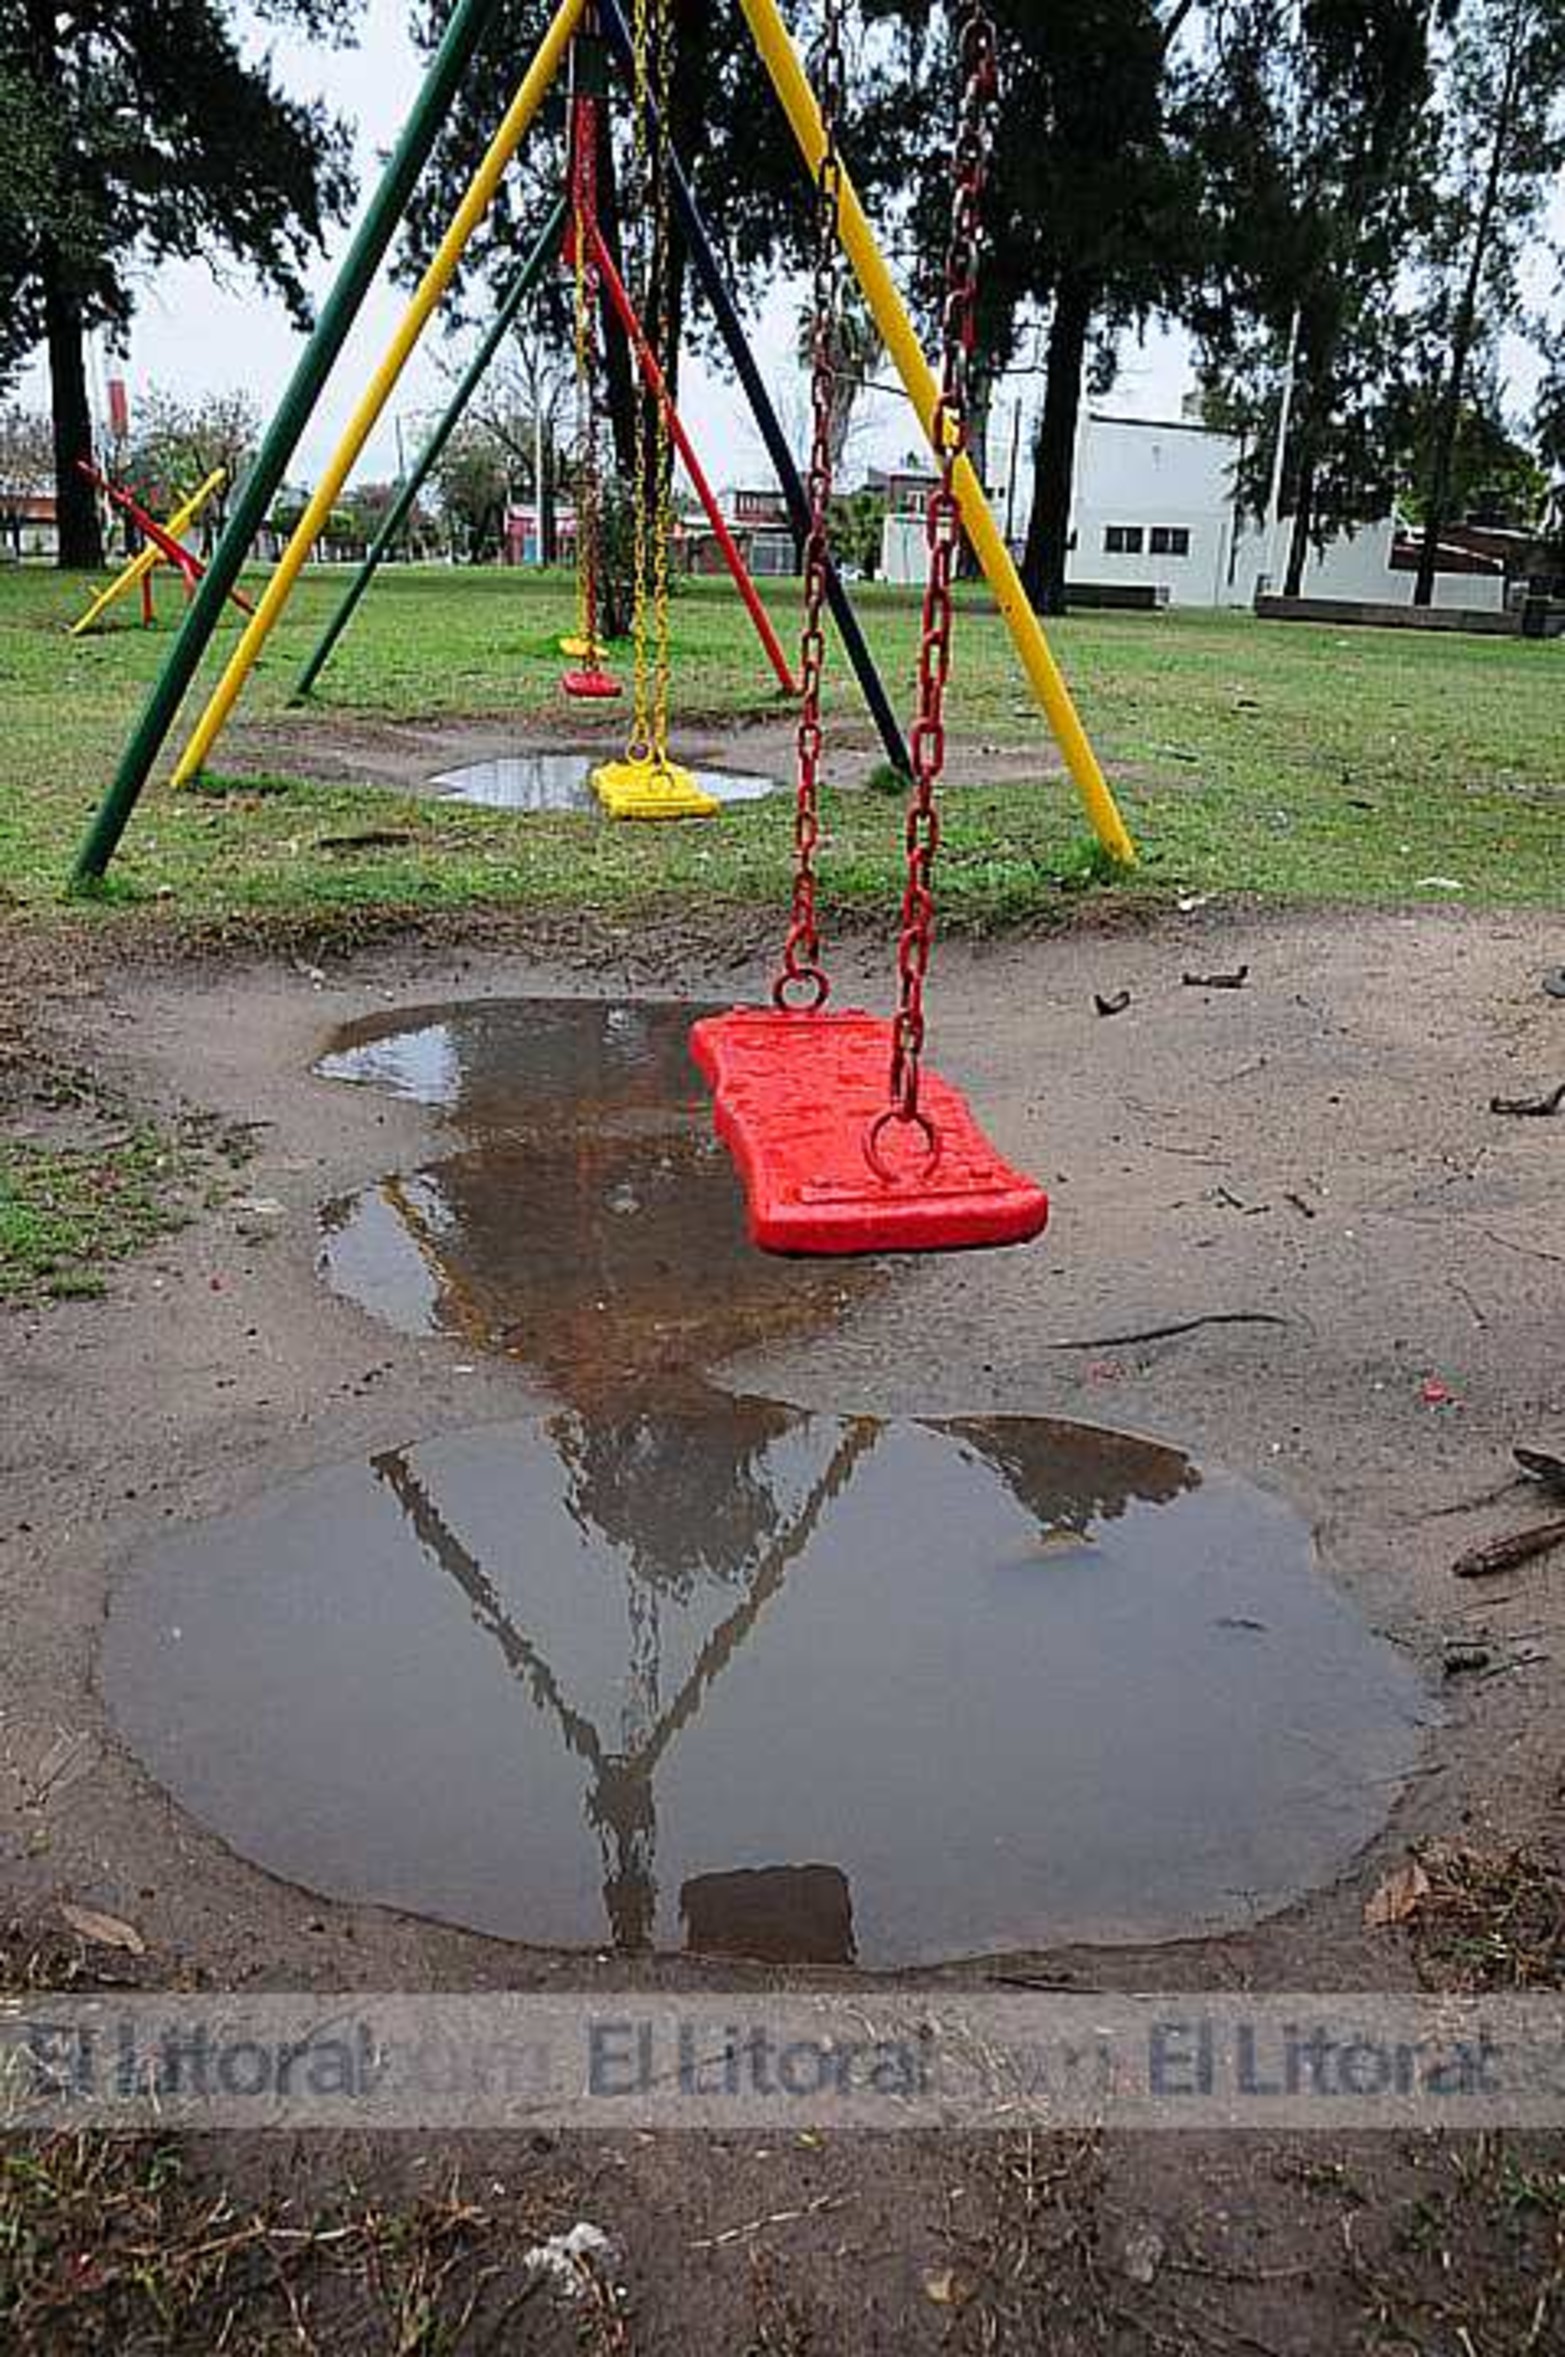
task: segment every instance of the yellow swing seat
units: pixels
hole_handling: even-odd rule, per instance
[[[611,817],[625,819],[664,820],[715,815],[721,804],[700,786],[693,772],[668,760],[649,755],[606,763],[594,769],[590,782]]]

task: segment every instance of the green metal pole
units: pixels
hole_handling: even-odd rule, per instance
[[[567,209],[564,197],[557,198],[538,237],[510,285],[490,327],[458,385],[437,428],[422,449],[387,514],[354,579],[300,675],[290,700],[298,703],[308,696],[414,505],[423,486],[517,316],[522,303],[558,247]]]
[[[71,882],[78,890],[102,879],[120,840],[307,422],[396,229],[473,56],[497,14],[500,0],[459,0],[392,157],[248,474],[240,487],[223,534],[75,862]]]

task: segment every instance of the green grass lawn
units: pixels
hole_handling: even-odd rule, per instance
[[[1054,646],[1142,852],[1137,891],[1236,891],[1330,899],[1560,904],[1565,837],[1565,644],[1257,623],[1246,615],[1082,616],[1055,626]],[[630,907],[674,899],[782,902],[789,863],[789,814],[778,799],[702,824],[647,829],[570,816],[528,819],[295,780],[275,744],[269,793],[171,793],[159,778],[133,822],[104,903],[77,909],[73,922],[104,924],[126,909],[186,925],[283,923],[457,907]],[[64,636],[92,585],[82,579],[7,569],[0,578],[0,899],[16,913],[57,914],[70,860],[167,646],[177,606],[165,582],[157,632],[126,619],[89,641]],[[1089,837],[996,614],[976,591],[959,617],[942,877],[945,914],[955,924],[1002,925],[1069,909],[1095,878]],[[392,570],[382,574],[323,681],[317,709],[400,718],[462,712],[567,726],[552,639],[571,622],[572,586],[563,576]],[[674,605],[678,710],[688,722],[779,711],[749,627],[725,583],[685,585]],[[829,796],[826,892],[839,909],[887,907],[898,887],[901,831],[895,803],[872,793]],[[291,683],[346,577],[307,576],[235,718],[282,716]],[[907,597],[870,589],[860,595],[867,631],[894,696],[909,707],[918,617]],[[1031,783],[964,787],[962,748],[978,743],[1036,750]],[[319,838],[368,826],[412,831],[410,842],[344,853],[319,849]],[[833,646],[830,709],[865,726],[848,670]],[[797,589],[767,587],[785,642],[797,633]],[[235,635],[226,624],[208,679]]]

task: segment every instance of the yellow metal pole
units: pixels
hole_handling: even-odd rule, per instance
[[[363,395],[174,771],[174,785],[186,784],[205,760],[285,604],[299,573],[430,316],[451,282],[465,247],[490,206],[506,170],[556,76],[586,0],[562,0],[523,81],[413,297],[385,355]]]
[[[984,571],[1027,674],[1052,729],[1101,845],[1118,861],[1132,863],[1135,849],[972,464],[965,456],[958,463],[955,483],[965,529]],[[853,186],[844,173],[839,206],[839,234],[866,301],[933,449],[939,390]],[[812,177],[817,175],[826,144],[819,108],[774,0],[739,0],[743,12]]]
[[[97,596],[86,611],[69,629],[69,636],[83,635],[107,608],[134,587],[164,559],[161,551],[149,542]],[[226,470],[218,467],[205,481],[168,519],[164,527],[171,537],[178,538],[193,522],[226,478]]]

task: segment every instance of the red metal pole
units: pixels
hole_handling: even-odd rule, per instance
[[[731,575],[746,606],[784,693],[795,698],[799,691],[783,649],[701,467],[667,389],[666,382],[596,222],[590,222],[589,239],[598,274],[631,343],[647,385],[663,409],[673,439],[715,535]]]

